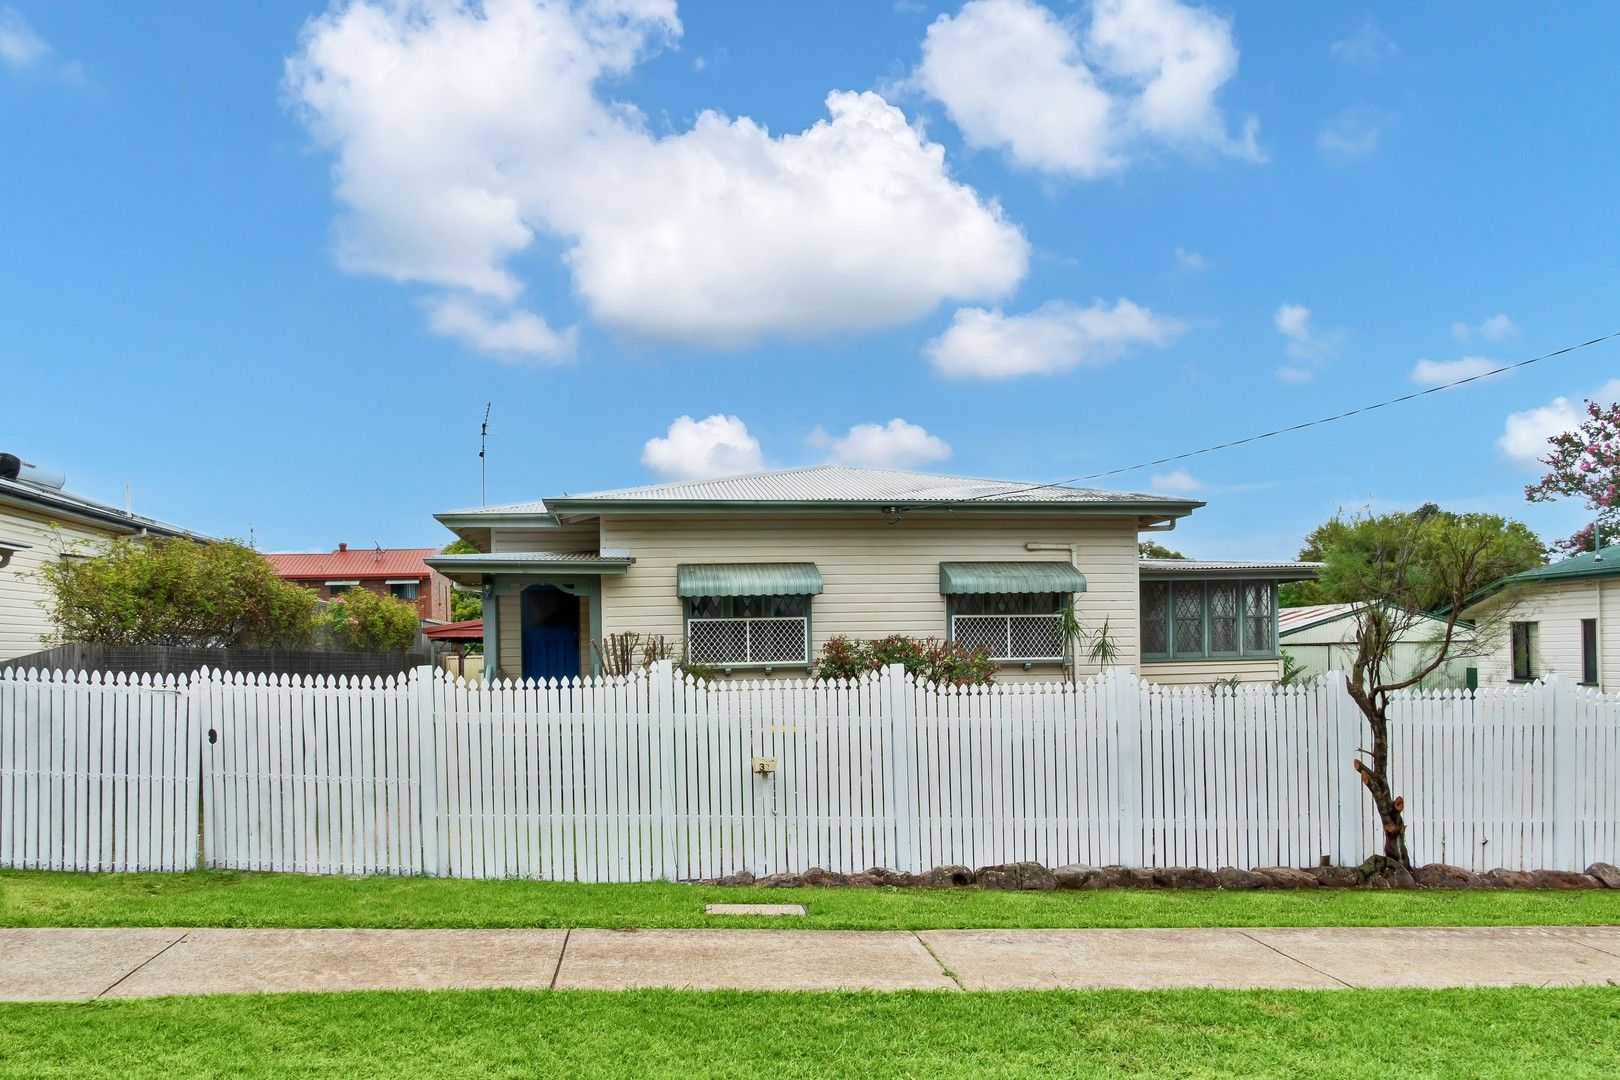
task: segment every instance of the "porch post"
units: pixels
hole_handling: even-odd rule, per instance
[[[500,651],[498,616],[498,599],[494,588],[487,577],[482,590],[482,610],[484,633],[484,682],[489,685],[494,682],[499,665]]]

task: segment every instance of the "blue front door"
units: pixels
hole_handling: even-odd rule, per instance
[[[523,676],[528,679],[554,679],[576,677],[581,672],[579,646],[580,599],[552,585],[538,585],[526,588],[522,594],[522,646]]]

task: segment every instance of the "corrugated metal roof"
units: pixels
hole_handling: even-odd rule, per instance
[[[288,552],[266,553],[264,557],[280,577],[293,580],[336,579],[369,579],[399,577],[423,578],[431,572],[423,560],[438,553],[434,548],[352,548],[330,552]]]
[[[0,477],[0,501],[27,506],[48,516],[54,510],[94,520],[121,532],[136,533],[143,532],[163,536],[184,536],[199,540],[212,539],[204,535],[148,517],[126,513],[121,509],[59,489],[48,488],[22,480],[12,480]]]
[[[1323,566],[1317,562],[1291,561],[1270,562],[1266,561],[1220,561],[1177,559],[1141,559],[1140,568],[1144,575],[1158,577],[1182,575],[1201,575],[1212,576],[1224,573],[1254,577],[1269,576],[1276,580],[1306,580],[1314,578]]]
[[[1087,586],[1083,574],[1068,562],[941,562],[939,569],[940,591],[944,595],[967,594],[1046,593],[1072,593],[1085,591]]]
[[[1312,625],[1353,613],[1362,606],[1358,603],[1332,604],[1280,608],[1278,614],[1279,633],[1284,634]]]
[[[797,596],[822,594],[823,588],[822,577],[814,563],[733,563],[729,564],[681,564],[677,566],[677,595],[683,598],[729,596]]]
[[[631,487],[575,495],[551,501],[574,503],[586,501],[763,502],[847,502],[889,504],[977,501],[1030,503],[1186,502],[1157,495],[940,475],[884,468],[823,465],[796,469],[770,471],[723,478]]]
[[[1609,576],[1620,573],[1620,545],[1612,545],[1593,552],[1572,556],[1551,564],[1522,572],[1508,579],[1515,582],[1541,582]]]
[[[446,568],[462,564],[475,565],[508,563],[515,564],[563,563],[572,564],[598,564],[616,566],[631,564],[634,560],[627,553],[584,553],[549,551],[529,552],[470,553],[432,556],[430,561],[435,567]]]
[[[870,507],[955,506],[982,504],[1039,507],[1066,506],[1136,510],[1179,516],[1201,506],[1202,502],[1150,494],[1067,486],[949,476],[894,469],[825,465],[720,478],[648,485],[552,497],[546,500],[467,509],[438,515],[441,520],[560,513],[591,513],[594,509],[621,504],[666,504],[864,506]]]
[[[423,627],[423,635],[432,640],[465,641],[482,640],[484,632],[482,619],[472,619]]]

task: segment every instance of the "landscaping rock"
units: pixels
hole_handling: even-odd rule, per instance
[[[1097,877],[1100,872],[1097,868],[1076,864],[1070,864],[1053,870],[1056,887],[1061,890],[1071,890],[1091,888],[1090,882]]]
[[[1334,866],[1318,866],[1307,871],[1316,878],[1320,886],[1334,888],[1361,888],[1367,880],[1358,867]]]
[[[760,887],[773,888],[780,888],[797,887],[803,884],[802,876],[788,873],[779,873],[760,878],[755,884]]]
[[[731,887],[752,886],[756,884],[756,878],[754,874],[746,870],[742,870],[735,873],[723,876],[715,880],[716,885]]]
[[[1361,865],[1360,870],[1365,879],[1365,887],[1375,889],[1403,889],[1416,887],[1416,883],[1410,871],[1394,860],[1382,855],[1370,857]]]
[[[857,873],[846,876],[842,884],[847,887],[860,888],[869,888],[881,885],[882,881],[868,873]]]
[[[1269,882],[1272,887],[1281,888],[1317,888],[1319,884],[1317,878],[1307,871],[1289,867],[1262,867],[1253,870]]]
[[[847,876],[818,867],[807,870],[801,877],[801,883],[806,886],[823,887],[844,885],[848,883]]]
[[[1546,889],[1589,889],[1602,887],[1599,881],[1594,877],[1579,873],[1554,870],[1537,870],[1530,873],[1533,888]]]
[[[1169,867],[1167,868],[1155,868],[1152,872],[1154,884],[1164,888],[1179,888],[1202,889],[1214,888],[1218,886],[1218,881],[1215,873],[1206,869],[1195,867]]]
[[[1262,875],[1252,871],[1229,866],[1220,868],[1216,873],[1217,884],[1224,889],[1245,890],[1269,887],[1270,882]]]
[[[1432,863],[1419,867],[1411,873],[1416,886],[1424,888],[1453,889],[1479,888],[1485,884],[1479,875],[1458,866],[1440,863]]]
[[[1620,889],[1620,868],[1611,863],[1601,862],[1594,862],[1586,868],[1585,874],[1593,878],[1606,888],[1615,889]]]
[[[1510,888],[1519,889],[1536,887],[1530,874],[1526,872],[1504,868],[1495,868],[1481,876],[1488,887],[1499,888]]]
[[[1128,868],[1115,864],[1097,868],[1088,878],[1082,887],[1089,889],[1127,888],[1136,887],[1136,879]]]
[[[978,869],[974,876],[976,883],[987,889],[1012,890],[1051,890],[1057,887],[1055,876],[1050,870],[1032,860],[994,865]]]
[[[974,874],[968,867],[953,864],[936,867],[925,872],[917,878],[916,884],[920,887],[929,888],[941,888],[962,887],[974,884]]]
[[[916,876],[909,873],[881,867],[868,868],[864,876],[874,879],[880,885],[892,887],[910,887],[916,885]]]

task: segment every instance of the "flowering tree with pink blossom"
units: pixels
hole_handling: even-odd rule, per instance
[[[1576,430],[1552,436],[1549,440],[1552,451],[1540,459],[1550,470],[1539,482],[1525,489],[1527,500],[1534,502],[1548,502],[1565,497],[1582,497],[1587,508],[1595,512],[1595,521],[1554,545],[1568,555],[1594,550],[1597,545],[1594,527],[1611,542],[1620,535],[1620,403],[1604,406],[1589,399],[1585,404],[1587,417]]]

